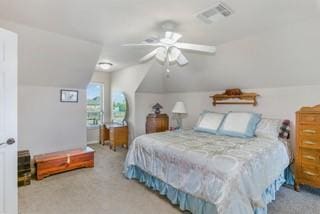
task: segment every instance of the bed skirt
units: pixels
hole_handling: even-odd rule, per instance
[[[202,199],[197,198],[189,194],[184,192],[177,189],[157,178],[147,173],[136,166],[129,166],[126,177],[130,179],[135,179],[144,184],[148,187],[156,191],[165,196],[170,200],[172,204],[178,205],[182,211],[188,210],[194,214],[215,214],[217,213],[215,205]],[[271,201],[275,200],[275,195],[276,193],[284,183],[289,185],[293,185],[294,180],[291,171],[289,167],[265,190],[262,197],[266,204],[270,203]],[[267,214],[267,207],[263,208],[256,208],[254,211],[255,214]]]

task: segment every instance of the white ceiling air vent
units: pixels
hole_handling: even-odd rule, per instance
[[[223,18],[229,17],[229,16],[233,14],[233,12],[226,4],[222,2],[219,2],[214,5],[214,6],[201,12],[197,14],[197,17],[203,21],[208,24],[215,22]]]

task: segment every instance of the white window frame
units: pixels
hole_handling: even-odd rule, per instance
[[[104,124],[105,118],[105,114],[104,110],[105,106],[104,91],[104,83],[98,82],[93,81],[88,84],[88,86],[91,85],[100,85],[101,87],[101,95],[100,93],[101,99],[101,111],[99,112],[101,115],[101,123]],[[88,129],[94,129],[98,128],[101,124],[93,125],[88,125],[87,121],[87,117],[88,113],[94,113],[97,111],[88,111],[87,108],[88,103],[87,102],[87,89],[86,91],[86,125]]]

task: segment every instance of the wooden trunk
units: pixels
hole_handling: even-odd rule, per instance
[[[34,158],[36,169],[36,180],[40,180],[47,176],[67,171],[80,168],[90,167],[94,167],[94,150],[89,147],[84,148],[86,149],[77,149],[58,152],[50,153],[39,155],[34,156]]]

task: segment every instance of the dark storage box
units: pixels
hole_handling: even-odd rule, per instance
[[[22,186],[29,185],[31,182],[31,167],[30,160],[31,162],[30,153],[28,150],[24,150],[22,151],[18,151],[18,186]]]
[[[22,174],[18,177],[18,185],[19,187],[22,186],[30,185],[31,181],[31,172],[27,172]]]

